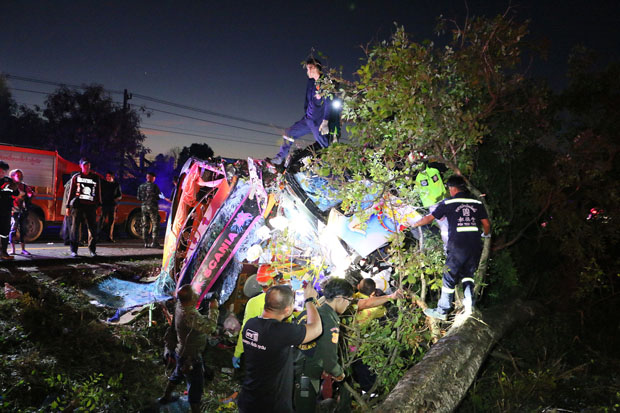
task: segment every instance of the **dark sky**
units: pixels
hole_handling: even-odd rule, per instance
[[[302,117],[306,76],[300,64],[314,48],[329,57],[328,65],[342,68],[351,78],[363,55],[360,47],[375,39],[387,39],[396,22],[403,25],[415,40],[436,39],[433,30],[439,14],[449,17],[465,14],[465,1],[338,1],[173,1],[0,0],[0,71],[9,75],[73,84],[97,83],[112,91],[127,89],[131,92],[206,110],[285,127]],[[536,62],[533,74],[550,78],[555,87],[561,87],[570,48],[580,42],[607,57],[617,59],[620,48],[620,6],[618,1],[563,1],[525,0],[512,2],[519,19],[532,19],[530,40],[547,39],[550,43],[549,60]],[[150,118],[143,117],[144,132],[148,137],[146,144],[155,154],[196,142],[208,142],[218,155],[237,157],[251,156],[260,158],[272,155],[277,151],[279,130],[156,103],[134,97],[130,104],[181,114],[185,117],[154,111]],[[28,104],[41,103],[45,95],[15,89],[51,92],[55,86],[9,79],[15,101]],[[468,1],[470,14],[494,15],[504,11],[509,1]],[[203,119],[258,130],[252,131],[206,123]],[[112,98],[120,102],[123,96],[113,93]],[[179,131],[185,135],[153,130]]]

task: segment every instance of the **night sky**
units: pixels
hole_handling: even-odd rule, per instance
[[[143,131],[147,136],[146,145],[156,154],[197,142],[207,142],[220,156],[261,158],[275,154],[282,129],[302,117],[306,75],[300,64],[314,49],[329,57],[328,66],[341,68],[351,80],[363,54],[360,46],[377,39],[387,39],[396,22],[403,25],[415,40],[436,39],[433,30],[438,16],[454,17],[465,15],[465,1],[298,1],[131,1],[0,0],[0,72],[15,76],[75,85],[97,83],[114,92],[122,90],[183,105],[276,126],[268,127],[158,103],[134,96],[130,103],[134,107],[146,106],[151,109],[152,117],[143,116]],[[567,59],[572,46],[580,43],[595,50],[606,60],[617,59],[620,48],[620,6],[618,1],[528,1],[512,2],[519,19],[532,19],[530,41],[549,41],[550,53],[546,61],[538,60],[532,74],[547,77],[555,88],[563,87]],[[12,95],[19,104],[41,104],[47,95],[15,89],[50,93],[56,86],[8,78]],[[509,1],[468,1],[470,14],[494,15],[504,11]],[[112,93],[113,100],[122,101],[121,94]],[[218,125],[204,121],[218,122],[238,127]]]

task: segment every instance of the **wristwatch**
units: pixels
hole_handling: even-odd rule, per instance
[[[307,303],[312,303],[316,305],[317,303],[317,301],[315,297],[310,297],[306,299],[305,298],[304,304]]]

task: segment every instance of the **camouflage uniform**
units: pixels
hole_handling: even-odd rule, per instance
[[[299,351],[295,360],[295,387],[294,392],[295,412],[314,413],[317,407],[317,398],[320,393],[320,382],[323,371],[335,377],[341,376],[344,372],[342,367],[339,363],[338,350],[338,344],[340,328],[340,322],[339,315],[328,304],[323,304],[318,308],[323,330],[322,334],[315,340],[299,346]],[[307,317],[305,311],[300,314],[298,323],[305,323]]]
[[[142,203],[141,209],[142,215],[142,232],[145,244],[150,245],[158,244],[157,243],[158,232],[160,219],[158,209],[158,204],[159,196],[161,192],[159,188],[155,183],[149,182],[145,182],[138,187],[137,197]],[[152,232],[150,238],[148,233],[149,227],[149,221],[152,225]]]

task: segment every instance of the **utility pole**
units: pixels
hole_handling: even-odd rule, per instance
[[[127,130],[127,118],[129,107],[128,100],[132,99],[132,94],[128,93],[127,89],[124,89],[123,98],[123,104],[121,122],[121,139],[125,141]],[[122,145],[122,150],[120,163],[119,168],[119,181],[123,182],[125,174],[125,162],[126,154],[124,145]]]

